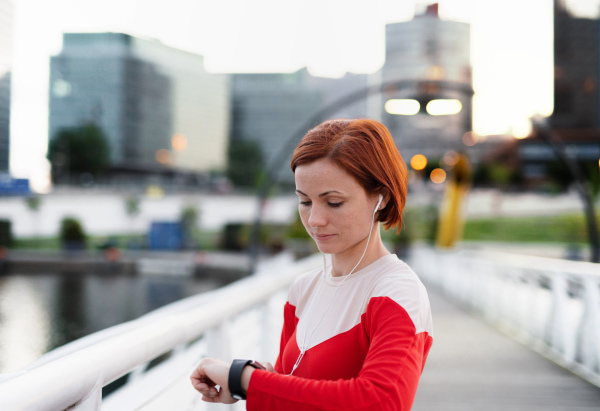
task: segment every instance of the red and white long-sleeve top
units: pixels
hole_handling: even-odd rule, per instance
[[[287,411],[306,410],[410,410],[413,402],[418,384],[432,341],[432,325],[429,301],[425,288],[411,268],[394,255],[387,255],[347,278],[331,276],[330,269],[324,276],[321,269],[312,271],[298,278],[291,287],[284,310],[284,319],[279,356],[275,365],[276,373],[257,370],[252,374],[247,394],[247,410],[283,410]],[[306,351],[293,375],[289,375],[298,358],[301,346],[306,346]]]

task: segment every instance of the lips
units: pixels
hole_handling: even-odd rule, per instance
[[[334,235],[332,234],[314,234],[314,238],[319,241],[325,241],[329,239],[334,237]]]

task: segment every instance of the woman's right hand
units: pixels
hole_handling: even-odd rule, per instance
[[[202,394],[202,400],[208,402],[218,402],[228,404],[238,402],[231,395],[228,385],[228,379],[230,364],[224,362],[220,360],[211,358],[204,358],[198,365],[190,377],[193,387]],[[242,389],[247,390],[251,374],[254,369],[249,367],[242,375]],[[259,363],[264,367],[267,372],[276,372],[271,362]]]
[[[230,364],[217,359],[208,358],[204,358],[198,365],[190,377],[193,387],[202,394],[202,400],[208,402],[223,403],[230,404],[238,401],[232,397],[228,387],[228,377]]]

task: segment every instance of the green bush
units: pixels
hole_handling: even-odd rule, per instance
[[[86,236],[82,224],[76,218],[70,217],[66,217],[61,222],[59,236],[63,249],[86,249]]]
[[[221,241],[221,249],[229,251],[240,251],[244,250],[247,246],[249,239],[249,228],[247,225],[240,223],[228,223],[224,226]]]
[[[11,227],[11,221],[7,220],[0,220],[0,247],[5,247],[7,248],[13,246],[13,239]]]

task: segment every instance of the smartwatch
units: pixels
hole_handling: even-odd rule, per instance
[[[230,367],[228,378],[228,385],[231,395],[234,399],[241,400],[246,400],[246,394],[242,388],[241,383],[242,373],[244,369],[247,365],[252,367],[256,369],[260,369],[265,370],[265,367],[258,363],[252,360],[242,359],[234,359]]]

